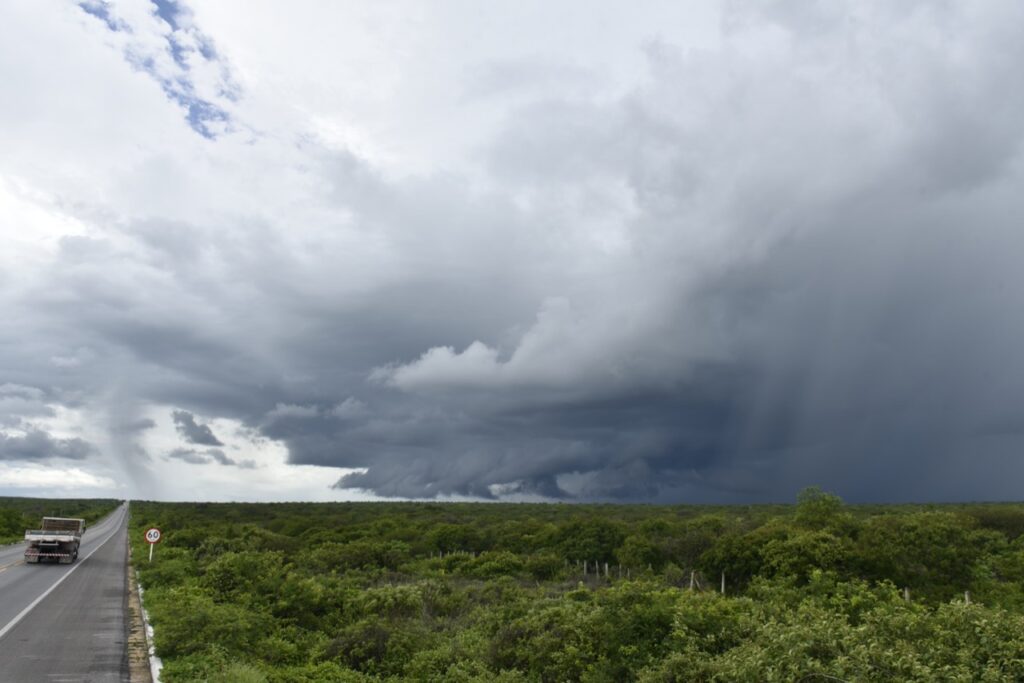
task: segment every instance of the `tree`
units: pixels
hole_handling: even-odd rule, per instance
[[[802,526],[813,529],[820,529],[825,528],[839,521],[843,512],[843,501],[839,496],[824,491],[816,485],[802,489],[798,494],[795,518],[796,523]]]
[[[564,556],[571,561],[592,561],[609,562],[614,561],[616,549],[622,544],[625,534],[621,525],[601,518],[575,519],[560,530],[558,536],[558,544]]]

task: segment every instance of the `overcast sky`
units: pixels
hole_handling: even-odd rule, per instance
[[[1016,0],[971,2],[866,0],[677,2],[356,2],[13,0],[0,9],[0,495],[116,496],[169,499],[262,500],[404,498],[696,502],[789,501],[802,486],[818,484],[852,501],[1020,499],[1024,470],[1024,87],[1024,5]]]

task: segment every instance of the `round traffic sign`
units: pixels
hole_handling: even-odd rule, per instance
[[[145,534],[145,538],[148,543],[153,544],[160,542],[161,538],[161,531],[157,528],[154,527],[147,530]]]

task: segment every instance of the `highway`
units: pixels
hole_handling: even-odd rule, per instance
[[[47,564],[27,565],[23,562],[24,544],[0,548],[0,683],[32,683],[36,681],[51,683],[120,683],[129,681],[125,623],[126,603],[127,506],[123,505],[84,533],[77,561],[71,565]]]

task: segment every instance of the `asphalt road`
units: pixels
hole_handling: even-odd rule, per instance
[[[125,569],[127,546],[126,506],[122,506],[84,533],[78,560],[72,565],[47,564],[27,565],[23,563],[24,544],[0,548],[0,683],[32,683],[36,681],[51,683],[119,683],[128,681],[125,616],[127,595]]]

